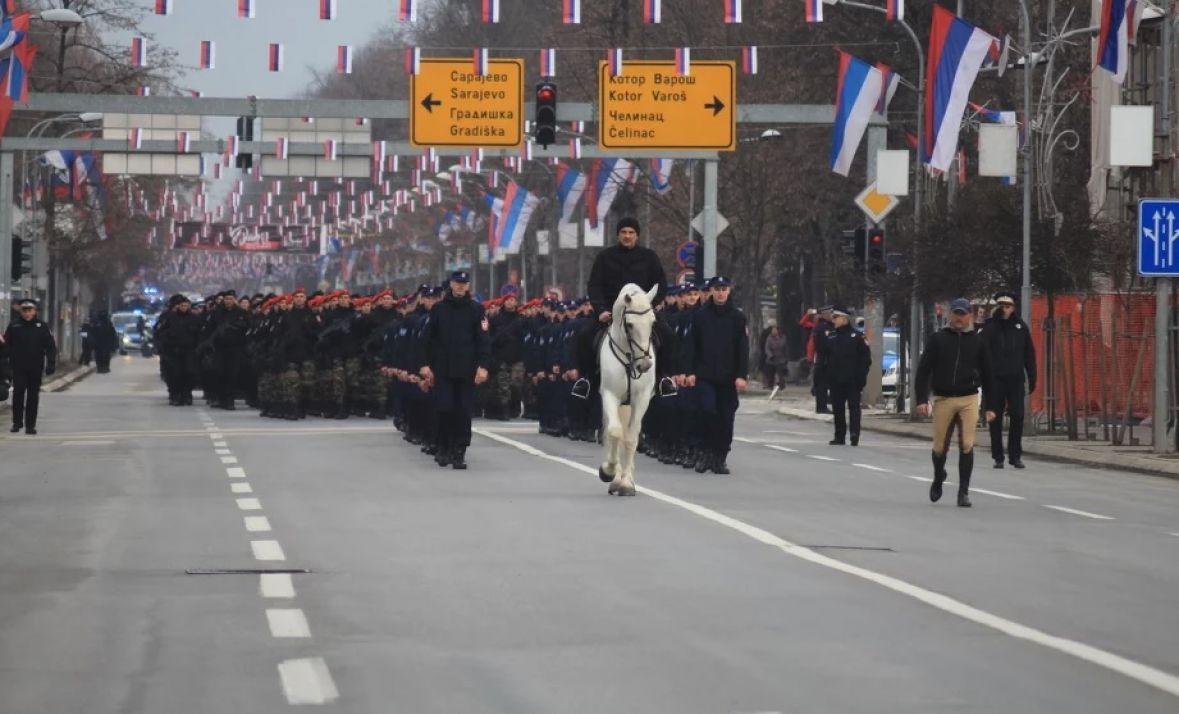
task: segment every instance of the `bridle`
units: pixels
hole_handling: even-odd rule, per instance
[[[626,340],[625,347],[615,340],[612,329],[606,331],[611,353],[624,368],[627,379],[627,391],[624,405],[629,405],[631,401],[632,383],[642,376],[638,366],[640,360],[645,358],[649,360],[651,356],[651,339],[649,335],[647,345],[640,344],[632,335],[632,323],[626,319],[628,315],[642,316],[653,312],[653,308],[649,307],[644,311],[624,309],[620,318]]]

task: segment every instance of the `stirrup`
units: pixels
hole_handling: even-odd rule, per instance
[[[668,397],[678,395],[678,389],[673,380],[668,377],[663,377],[660,381],[658,387],[658,397]]]
[[[583,377],[578,379],[574,384],[571,390],[572,396],[584,400],[589,398],[592,386],[589,380]]]

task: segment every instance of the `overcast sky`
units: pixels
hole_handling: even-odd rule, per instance
[[[397,0],[337,0],[337,18],[331,21],[319,20],[319,0],[255,0],[256,19],[237,18],[235,0],[173,0],[173,13],[167,16],[147,15],[143,30],[154,34],[158,45],[171,47],[178,52],[180,64],[192,68],[180,82],[181,86],[201,91],[206,96],[231,97],[253,95],[262,98],[292,98],[304,91],[312,80],[311,66],[323,71],[334,71],[337,45],[348,44],[358,49],[376,32],[396,19]],[[216,44],[216,68],[211,70],[197,70],[201,40],[213,40]],[[283,72],[268,72],[267,49],[270,42],[283,43],[285,59]],[[138,0],[145,8],[154,9],[154,0]]]

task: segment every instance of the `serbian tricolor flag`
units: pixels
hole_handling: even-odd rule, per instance
[[[289,139],[286,137],[279,137],[276,139],[275,158],[282,160],[286,160],[288,158],[289,146]]]
[[[176,140],[177,152],[180,153],[190,153],[191,149],[191,136],[189,132],[185,131],[177,132]]]
[[[319,19],[324,20],[331,20],[335,19],[337,10],[337,0],[319,0]]]
[[[240,150],[240,138],[236,135],[232,135],[228,137],[226,145],[226,153],[230,156],[237,156]]]
[[[900,76],[888,65],[877,61],[876,68],[881,72],[882,82],[882,92],[877,104],[876,111],[882,115],[887,115],[888,108],[899,86]]]
[[[254,0],[237,0],[237,15],[242,18],[255,18],[255,4]]]
[[[687,76],[691,74],[691,61],[690,56],[691,50],[687,47],[675,49],[675,62],[677,75],[682,76]]]
[[[753,75],[758,73],[758,50],[757,46],[744,46],[741,54],[742,70],[745,74]]]
[[[880,71],[863,61],[840,50],[840,62],[838,78],[833,137],[830,159],[831,171],[847,177],[854,157],[882,90]]]
[[[585,189],[586,181],[585,175],[578,171],[559,162],[556,169],[556,176],[557,186],[556,190],[558,202],[561,207],[561,214],[560,223],[570,223],[577,206]]]
[[[415,22],[417,19],[417,4],[416,0],[399,0],[398,20],[404,22]]]
[[[643,22],[649,24],[657,24],[661,23],[661,0],[642,0],[643,14]]]
[[[155,0],[154,5],[156,15],[170,15],[172,11],[172,0]]]
[[[129,147],[137,150],[142,149],[143,141],[143,130],[140,128],[132,128],[129,130],[128,143]]]
[[[724,19],[725,23],[732,24],[741,23],[743,20],[743,16],[742,0],[724,0]]]
[[[612,77],[621,76],[623,73],[623,52],[621,48],[615,48],[607,51],[607,60],[609,67],[609,75]]]
[[[405,48],[405,58],[404,63],[405,73],[409,75],[418,75],[420,71],[421,50],[417,47]]]
[[[146,58],[147,50],[145,38],[140,37],[135,37],[131,39],[130,59],[132,67],[142,67],[146,65]]]
[[[896,21],[904,19],[904,0],[886,0],[886,21]]]
[[[562,20],[564,24],[581,24],[581,0],[562,0]]]
[[[555,49],[550,48],[540,50],[540,77],[556,77],[555,66]]]
[[[473,52],[473,73],[479,76],[484,76],[488,74],[489,63],[488,48],[476,48]]]
[[[527,226],[534,211],[539,202],[538,198],[513,181],[509,181],[503,198],[500,219],[496,222],[495,245],[501,251],[508,254],[517,254],[522,246]]]
[[[651,187],[659,194],[665,194],[669,192],[671,188],[670,179],[671,171],[674,164],[674,159],[651,159],[649,169]]]
[[[0,19],[0,51],[6,51],[23,42],[28,33],[30,17],[26,12],[12,17],[6,12]]]
[[[26,38],[16,44],[7,60],[7,71],[3,81],[3,101],[5,106],[0,111],[0,134],[2,134],[10,116],[12,106],[11,102],[27,102],[29,87],[29,77],[34,60],[39,48],[27,38],[29,15],[23,14],[14,18],[14,25]],[[0,62],[1,69],[4,62]]]
[[[570,150],[570,158],[574,160],[579,160],[582,155],[582,149],[581,140],[578,136],[569,140]]]
[[[324,141],[324,152],[323,156],[325,160],[334,161],[337,159],[337,143],[335,139],[328,139]]]
[[[1124,81],[1128,65],[1130,27],[1132,15],[1127,12],[1129,0],[1103,0],[1099,37],[1097,46],[1098,66],[1106,70],[1113,75],[1113,80],[1120,85]]]
[[[200,42],[199,59],[199,67],[202,69],[211,69],[215,68],[215,45],[214,41],[208,40],[204,40]]]
[[[500,4],[499,0],[482,0],[482,21],[485,23],[498,23],[500,20]]]
[[[137,87],[137,95],[146,97],[151,95],[151,90],[150,86],[145,85]]]
[[[270,72],[278,72],[282,71],[284,62],[284,49],[282,44],[278,43],[270,43],[268,47],[268,68]]]
[[[806,8],[806,21],[809,23],[823,22],[823,0],[804,0]]]
[[[970,24],[942,6],[934,4],[929,46],[925,101],[925,135],[922,139],[922,159],[934,169],[943,172],[948,170],[957,151],[959,131],[970,91],[980,68],[989,55],[998,55],[998,41],[992,36]]]
[[[340,45],[337,49],[337,61],[336,70],[338,74],[351,74],[353,61],[353,48],[349,45]]]

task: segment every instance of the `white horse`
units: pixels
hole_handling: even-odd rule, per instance
[[[611,324],[598,350],[598,361],[601,377],[600,390],[603,418],[604,459],[599,470],[600,480],[611,483],[607,493],[625,496],[635,496],[634,459],[642,423],[655,387],[655,358],[652,346],[652,332],[656,317],[652,303],[656,296],[659,285],[646,292],[633,283],[623,287],[613,307]]]

